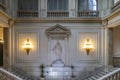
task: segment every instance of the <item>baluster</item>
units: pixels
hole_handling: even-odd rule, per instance
[[[61,17],[66,17],[66,12],[62,12],[59,14],[62,14]]]
[[[51,12],[50,18],[51,17],[55,16],[54,15],[54,12]]]
[[[120,70],[118,73],[119,78],[120,80]]]
[[[55,12],[54,11],[55,17],[57,17],[57,13]]]
[[[48,17],[53,17],[54,15],[54,13],[52,12],[50,12],[50,16]]]
[[[78,18],[80,16],[80,12],[78,12]]]
[[[49,18],[51,16],[51,12],[49,12]]]
[[[55,15],[55,13],[54,12],[50,12],[53,14],[49,17],[54,17]]]
[[[49,18],[52,14],[51,11],[50,13],[49,11]]]
[[[56,15],[54,12],[53,13],[52,17],[55,17]]]
[[[82,14],[83,18],[85,14],[83,11]]]
[[[63,12],[63,17],[67,17],[67,16],[66,12]]]
[[[116,79],[118,79],[118,73],[116,73]]]

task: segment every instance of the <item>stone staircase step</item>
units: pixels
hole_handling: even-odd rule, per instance
[[[93,76],[97,78],[101,77],[102,76],[95,75]]]
[[[104,75],[100,73],[96,73],[98,74],[97,75],[102,76]]]
[[[89,78],[87,79],[89,80],[93,80],[95,79]]]
[[[106,72],[102,72],[104,71],[100,72],[99,73],[104,75],[108,73]]]
[[[96,80],[96,77],[92,76],[90,77],[95,80]]]

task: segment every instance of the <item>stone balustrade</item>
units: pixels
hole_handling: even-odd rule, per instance
[[[38,11],[36,10],[20,10],[17,12],[17,16],[20,17],[38,17]]]
[[[63,80],[72,80],[70,79],[75,80],[119,80],[120,78],[120,68],[106,67],[103,66],[101,67],[96,68],[92,71],[86,71],[80,72],[80,74],[79,75],[75,75],[74,72],[74,68],[72,72],[72,67],[70,66],[62,66],[56,67],[50,66],[46,66],[44,69],[45,72],[44,73],[45,77],[43,78],[42,76],[42,79],[47,80],[54,80],[58,79]],[[33,76],[29,77],[31,76],[27,75],[28,74],[19,68],[15,67],[14,67],[10,70],[6,70],[2,68],[0,68],[0,80],[41,80],[41,77],[37,78]]]
[[[47,17],[55,18],[54,17],[60,18],[63,17],[61,18],[65,17],[63,18],[69,17],[69,12],[67,11],[56,11],[52,10],[54,11],[50,10],[52,11],[47,11]]]
[[[5,4],[6,0],[0,0],[0,9],[4,11],[6,10],[6,5]]]
[[[116,11],[116,10],[120,9],[120,1],[119,1],[114,5],[113,6],[111,9],[112,12]]]
[[[99,80],[120,80],[120,68],[115,70],[114,70],[103,76],[98,79]]]
[[[77,16],[78,17],[99,17],[99,11],[78,11]]]
[[[6,69],[0,68],[0,80],[23,80],[23,79],[13,74],[8,71],[4,70]]]

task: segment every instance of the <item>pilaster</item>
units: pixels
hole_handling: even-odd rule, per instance
[[[47,16],[47,0],[39,0],[39,17],[44,18],[48,17]]]
[[[68,0],[69,4],[68,3],[69,7],[68,6],[69,10],[69,17],[71,18],[75,18],[76,16],[76,4],[75,6],[76,0]]]

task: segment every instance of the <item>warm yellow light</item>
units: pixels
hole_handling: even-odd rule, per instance
[[[86,50],[87,54],[88,56],[90,52],[94,47],[93,46],[93,45],[89,40],[88,38],[87,40],[84,44],[83,48]]]
[[[27,40],[24,44],[23,48],[26,50],[27,54],[28,55],[30,51],[33,47],[32,42],[28,41],[30,40],[28,38]]]
[[[0,39],[0,43],[4,43],[4,40],[2,39]]]

